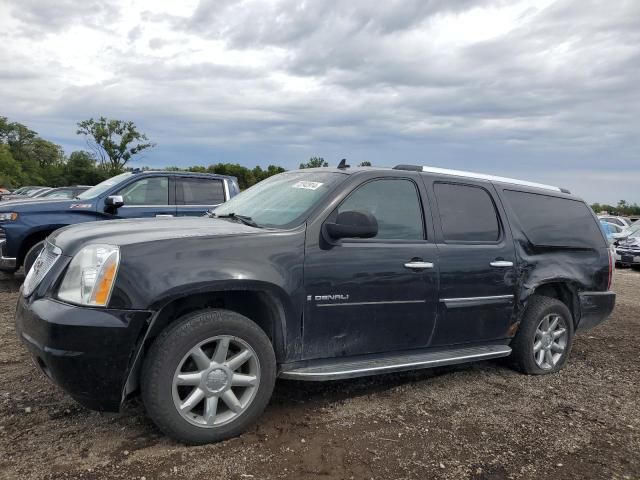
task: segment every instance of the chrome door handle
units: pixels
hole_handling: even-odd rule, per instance
[[[410,269],[430,269],[434,268],[434,264],[430,262],[416,261],[412,261],[404,264],[404,267]]]
[[[173,218],[174,216],[175,215],[167,214],[156,214],[155,217],[158,218]]]
[[[490,262],[490,266],[495,267],[512,267],[514,262],[501,260],[497,260],[495,261]]]

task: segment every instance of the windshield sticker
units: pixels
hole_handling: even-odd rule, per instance
[[[304,181],[299,181],[292,185],[293,188],[316,190],[321,186],[324,184],[320,182]]]

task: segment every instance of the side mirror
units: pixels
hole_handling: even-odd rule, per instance
[[[111,195],[113,196],[108,196],[105,200],[105,205],[116,209],[123,206],[124,205],[124,201],[122,196],[118,195]]]
[[[376,219],[370,212],[356,211],[347,211],[339,213],[334,223],[325,223],[326,233],[333,239],[350,238],[371,238],[376,236],[378,232],[378,224]]]

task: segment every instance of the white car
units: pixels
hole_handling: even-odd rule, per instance
[[[617,225],[623,228],[629,227],[633,224],[631,220],[625,217],[609,215],[599,215],[598,217],[599,219],[612,224]]]
[[[635,221],[631,226],[624,229],[619,233],[613,233],[612,236],[615,240],[615,259],[616,263],[625,266],[636,265],[640,265],[640,223]]]

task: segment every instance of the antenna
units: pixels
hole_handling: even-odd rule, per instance
[[[351,166],[346,164],[346,160],[344,157],[340,162],[337,168],[340,169],[345,169],[350,167]]]

